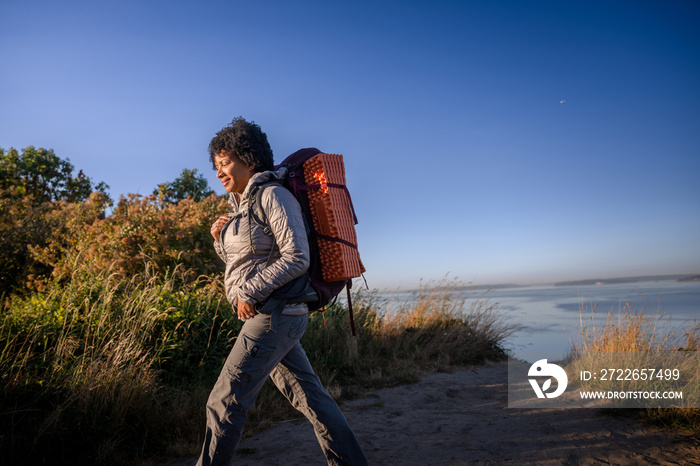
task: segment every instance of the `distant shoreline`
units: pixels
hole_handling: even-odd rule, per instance
[[[700,275],[695,275],[684,274],[680,275],[669,275],[647,276],[622,277],[614,278],[602,278],[590,279],[571,281],[567,281],[554,283],[554,286],[577,286],[600,285],[616,284],[631,283],[653,281],[666,281],[673,280],[681,282],[700,281]]]
[[[700,274],[675,274],[671,275],[658,275],[604,278],[596,278],[558,282],[538,283],[527,284],[507,283],[485,284],[475,284],[470,282],[463,285],[455,285],[451,284],[438,287],[446,291],[467,291],[472,292],[481,291],[485,292],[509,289],[527,288],[547,286],[563,287],[570,286],[596,286],[631,283],[646,282],[672,281],[681,282],[700,282]],[[381,293],[420,293],[421,289],[428,288],[422,286],[414,288],[390,287],[377,290]]]

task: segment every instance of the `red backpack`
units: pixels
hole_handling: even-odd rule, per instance
[[[287,167],[287,175],[280,183],[291,192],[300,204],[309,232],[310,263],[308,273],[310,284],[319,299],[308,303],[310,311],[324,311],[326,306],[335,300],[344,287],[347,291],[350,322],[352,334],[356,335],[353,316],[350,290],[353,278],[360,276],[366,271],[360,259],[354,225],[358,224],[349,192],[345,183],[345,171],[341,155],[324,153],[314,148],[308,148],[297,150],[274,168]],[[250,195],[253,199],[251,213],[255,221],[263,225],[267,224],[266,217],[260,206],[260,199],[263,189],[258,189]]]

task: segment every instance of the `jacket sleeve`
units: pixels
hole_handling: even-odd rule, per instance
[[[214,241],[214,247],[215,251],[220,258],[225,264],[227,262],[227,258],[226,253],[220,241]]]
[[[309,269],[309,247],[307,234],[302,212],[298,202],[288,190],[281,186],[273,186],[263,192],[261,202],[279,250],[279,257],[267,267],[263,267],[240,287],[239,297],[242,301],[250,303],[263,302],[274,291],[294,279],[302,275]]]

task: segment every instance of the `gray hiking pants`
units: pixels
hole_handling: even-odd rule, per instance
[[[299,341],[306,328],[308,315],[295,316],[278,314],[272,315],[259,314],[246,321],[231,351],[207,402],[207,424],[203,450],[196,466],[228,466],[236,451],[248,411],[252,406],[268,375],[293,406],[307,417],[312,424],[321,447],[329,465],[366,465],[367,461],[362,449],[339,407],[323,387],[313,370]]]

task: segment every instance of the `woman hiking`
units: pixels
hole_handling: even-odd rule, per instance
[[[340,409],[316,376],[299,341],[306,329],[309,306],[297,300],[268,300],[273,293],[296,288],[304,291],[308,282],[309,246],[301,208],[291,192],[279,184],[262,185],[285,178],[286,168],[274,171],[273,154],[265,134],[258,125],[239,117],[216,134],[209,144],[210,159],[219,179],[228,193],[232,212],[217,219],[211,228],[215,249],[226,265],[224,282],[227,298],[244,324],[209,397],[206,408],[207,423],[203,449],[196,466],[229,465],[236,451],[248,412],[268,376],[296,409],[303,413],[311,423],[329,465],[366,465],[367,461],[363,451]],[[269,225],[262,225],[252,218],[250,203],[260,201]],[[263,189],[259,196],[254,195],[258,189]],[[265,305],[274,301],[276,306]]]

